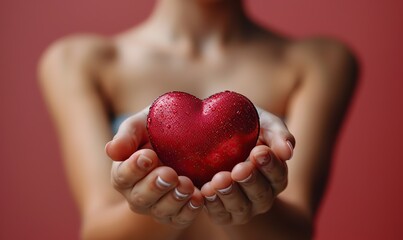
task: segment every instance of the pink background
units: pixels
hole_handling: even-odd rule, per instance
[[[303,36],[318,34],[334,36],[346,42],[356,51],[362,66],[360,84],[342,132],[335,156],[329,188],[317,220],[316,239],[403,239],[403,230],[401,226],[403,195],[403,182],[400,178],[403,165],[402,143],[401,139],[403,118],[401,94],[403,87],[403,31],[403,1],[331,0],[251,0],[246,2],[251,14],[265,25],[273,27],[293,36]],[[125,29],[144,19],[152,8],[154,1],[121,0],[117,1],[83,0],[38,0],[34,1],[12,0],[1,0],[0,5],[0,126],[0,239],[78,239],[79,219],[65,180],[54,131],[38,90],[36,76],[36,66],[39,55],[48,44],[61,36],[77,32],[96,32],[104,34],[112,34]]]

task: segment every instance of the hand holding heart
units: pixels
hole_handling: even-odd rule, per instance
[[[137,213],[150,215],[159,222],[170,224],[179,228],[185,227],[191,224],[205,205],[212,220],[219,224],[239,224],[247,222],[255,215],[269,210],[276,195],[286,187],[287,181],[287,168],[285,160],[291,158],[295,140],[281,120],[277,117],[265,111],[259,111],[259,117],[252,117],[250,127],[245,124],[241,132],[232,133],[232,129],[240,129],[239,125],[234,128],[228,126],[224,127],[229,133],[223,133],[213,141],[213,145],[205,142],[206,148],[197,149],[212,149],[208,146],[225,146],[206,153],[209,156],[220,156],[212,163],[217,163],[222,156],[230,155],[231,164],[224,169],[218,168],[217,174],[208,176],[213,176],[211,181],[203,180],[199,182],[190,176],[181,176],[186,172],[179,170],[182,174],[178,175],[178,171],[168,166],[161,158],[161,151],[154,152],[160,143],[150,142],[150,136],[154,140],[155,134],[150,133],[150,120],[152,124],[155,119],[148,119],[148,132],[147,127],[148,108],[124,121],[114,139],[106,145],[106,152],[114,161],[112,169],[112,182],[115,188],[125,196],[132,210]],[[228,149],[232,149],[233,144],[247,143],[252,141],[253,145],[243,161],[236,160]],[[185,137],[180,137],[183,145],[189,147],[191,134]],[[200,163],[191,162],[190,168],[193,172],[198,167],[202,170]],[[166,131],[174,127],[170,124],[164,124]],[[260,118],[260,129],[253,120]],[[251,109],[237,105],[237,109]],[[235,141],[224,141],[228,136]],[[211,102],[217,102],[215,98],[210,98]],[[252,135],[258,135],[258,142]],[[224,148],[227,153],[221,154]],[[191,113],[184,110],[185,115]],[[239,111],[238,115],[246,114]],[[194,120],[194,125],[200,123]],[[200,190],[201,184],[206,182]],[[233,125],[237,123],[228,121]]]

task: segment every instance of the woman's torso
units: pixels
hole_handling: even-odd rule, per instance
[[[285,118],[288,102],[297,83],[297,73],[293,64],[289,58],[289,45],[288,41],[260,31],[252,32],[250,36],[241,40],[216,47],[207,46],[192,52],[184,44],[170,45],[157,37],[151,38],[141,30],[134,30],[122,34],[111,40],[106,40],[103,49],[106,61],[98,69],[96,81],[112,115],[117,116],[134,113],[150,105],[152,101],[165,92],[174,91],[184,91],[192,94],[200,98],[205,98],[215,93],[227,90],[235,91],[246,96],[256,105]],[[196,221],[184,234],[183,239],[224,239],[218,228],[214,227],[208,220],[207,216],[203,214]]]

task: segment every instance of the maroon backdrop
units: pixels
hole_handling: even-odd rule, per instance
[[[265,25],[273,27],[291,35],[300,37],[315,34],[334,36],[345,41],[355,50],[362,64],[361,81],[340,138],[334,161],[329,188],[317,220],[316,239],[403,239],[403,231],[401,227],[403,183],[400,179],[403,156],[400,150],[403,118],[401,97],[403,69],[403,34],[402,30],[403,16],[403,1],[329,0],[268,0],[251,0],[246,2],[251,14]],[[144,19],[152,8],[154,1],[121,0],[117,1],[83,0],[38,0],[34,1],[12,0],[1,0],[0,5],[0,126],[0,239],[64,239],[69,240],[78,238],[79,218],[65,181],[55,134],[37,87],[36,68],[39,55],[48,44],[61,36],[77,32],[97,32],[103,34],[112,34],[123,30]]]

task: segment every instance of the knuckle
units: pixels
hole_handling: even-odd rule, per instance
[[[144,213],[146,212],[145,209],[131,203],[129,203],[129,207],[132,212],[139,213]]]
[[[278,171],[273,172],[269,178],[271,183],[277,185],[283,185],[287,182],[288,174],[288,168],[286,164],[281,164],[283,165],[276,170]]]
[[[252,219],[249,217],[250,216],[239,219],[235,222],[232,223],[235,225],[242,225],[247,223]]]
[[[127,187],[131,186],[131,182],[123,172],[121,168],[121,164],[123,163],[120,163],[115,170],[112,175],[112,183],[114,188],[117,189],[127,188]]]
[[[267,190],[263,190],[265,191],[261,191],[254,193],[255,194],[249,196],[249,199],[253,202],[258,202],[256,203],[265,202],[268,200],[269,196],[269,191]]]
[[[270,182],[271,182],[272,185],[281,186],[279,185],[284,185],[287,180],[287,177],[284,176],[280,174],[279,175],[273,176]]]
[[[243,204],[235,206],[230,207],[226,210],[228,211],[235,215],[248,215],[251,209],[251,204],[246,204],[248,203],[244,204]]]
[[[154,221],[158,222],[156,223],[165,224],[169,224],[171,223],[171,219],[169,218],[162,218],[153,216]]]
[[[256,208],[254,209],[254,213],[255,215],[262,214],[268,212],[271,208],[273,204],[273,201],[267,201],[261,204]]]
[[[132,194],[130,202],[130,206],[134,208],[135,209],[144,209],[150,207],[152,203],[152,201],[148,199],[144,196],[141,194],[137,192],[137,193]]]
[[[214,223],[220,225],[226,225],[231,223],[231,217],[229,213],[227,212],[222,211],[220,212],[215,213],[212,217]]]
[[[182,216],[177,216],[174,218],[174,222],[181,226],[188,225],[191,223],[191,220],[186,218]]]
[[[113,177],[113,181],[112,182],[115,189],[120,189],[128,187],[130,184],[128,180],[121,174],[117,174]]]
[[[156,205],[154,205],[151,209],[151,213],[154,218],[159,219],[165,219],[173,216],[173,212],[167,209],[162,208]]]
[[[288,184],[288,180],[286,179],[282,181],[275,184],[272,184],[272,188],[273,188],[274,195],[278,195],[280,193],[285,190]]]

